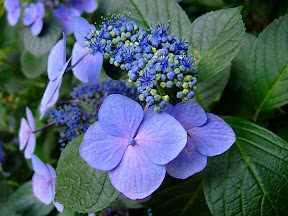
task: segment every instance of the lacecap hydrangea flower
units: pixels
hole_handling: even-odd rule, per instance
[[[36,2],[38,3],[32,3],[34,2],[29,3],[29,5],[25,10],[25,14],[22,20],[23,24],[27,26],[30,26],[31,24],[31,33],[36,36],[39,35],[43,27],[43,20],[42,20],[45,14],[45,9],[44,4],[40,1]]]
[[[164,111],[172,115],[175,119],[179,121],[187,132],[187,143],[185,147],[177,157],[166,165],[167,173],[176,178],[185,179],[194,174],[203,170],[207,164],[207,156],[215,156],[223,153],[229,149],[234,143],[236,139],[236,136],[232,128],[221,118],[211,113],[206,113],[202,107],[196,101],[185,101],[177,104],[173,107],[170,103]]]
[[[63,207],[64,206],[59,203],[54,201],[55,193],[55,184],[56,174],[54,168],[48,164],[44,164],[37,156],[33,155],[31,159],[34,172],[35,172],[32,178],[32,187],[34,195],[43,203],[47,205],[51,203],[53,200],[53,203],[56,208],[59,212],[63,212]]]
[[[165,165],[174,159],[180,153],[187,143],[187,133],[180,123],[172,116],[164,112],[160,113],[154,112],[153,107],[144,112],[140,104],[127,97],[118,94],[114,94],[107,97],[100,108],[98,116],[98,121],[89,127],[84,136],[79,151],[81,157],[91,166],[96,169],[107,171],[112,184],[120,192],[130,199],[142,199],[153,193],[161,184],[164,179],[166,171]]]
[[[22,150],[26,147],[25,151],[24,152],[24,156],[26,159],[30,159],[32,156],[34,152],[36,144],[35,128],[35,124],[33,116],[31,111],[27,106],[26,108],[26,114],[28,122],[27,122],[25,118],[22,118],[21,121],[19,133],[19,149]]]
[[[21,7],[18,0],[5,0],[4,2],[4,6],[7,11],[7,17],[8,23],[12,26],[16,25],[17,22],[21,14]]]

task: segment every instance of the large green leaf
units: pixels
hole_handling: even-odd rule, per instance
[[[191,24],[187,15],[179,5],[176,1],[166,0],[121,0],[121,7],[116,10],[118,13],[122,14],[125,12],[131,12],[130,20],[136,21],[138,25],[142,28],[146,30],[151,27],[150,24],[151,23],[154,25],[159,22],[166,24],[168,23],[168,20],[170,20],[170,25],[168,33],[176,36],[181,38],[185,36],[185,35],[190,29]],[[113,0],[108,3],[113,4],[119,5],[119,0]]]
[[[17,35],[19,24],[19,23],[14,26],[10,26],[7,21],[7,13],[4,13],[0,19],[0,24],[1,28],[0,35],[0,47],[1,49],[10,48],[13,44]]]
[[[7,204],[8,203],[1,203],[0,201],[0,215],[3,216],[19,216],[15,211],[12,206]]]
[[[287,215],[288,205],[288,144],[282,139],[270,131],[246,120],[235,118],[225,118],[225,121],[234,129],[237,138],[235,143],[229,151],[219,156],[209,158],[208,165],[205,169],[204,174],[204,190],[207,202],[213,215],[229,215],[233,216],[238,215],[265,215],[269,216],[278,215]]]
[[[230,84],[231,88],[236,89],[240,89],[245,91],[249,91],[251,90],[251,86],[250,73],[249,75],[251,57],[252,49],[257,39],[254,35],[250,34],[247,34],[245,38],[244,42],[238,53],[235,57],[232,62],[231,75],[230,80]]]
[[[221,96],[221,94],[225,87],[228,81],[230,73],[231,65],[230,63],[230,65],[218,74],[213,77],[209,79],[199,83],[197,86],[197,91],[196,96],[195,98],[197,102],[201,104],[201,105],[206,111],[210,111],[212,108],[212,106],[216,99]]]
[[[10,205],[12,205],[14,210],[18,213],[19,213],[23,216],[43,216],[48,214],[52,211],[54,207],[53,203],[46,205],[44,204],[40,201],[38,199],[34,194],[32,190],[32,182],[28,182],[23,185],[10,197],[9,201]]]
[[[118,197],[119,193],[112,185],[108,176],[107,172],[97,170],[88,165],[81,157],[79,154],[79,147],[82,141],[83,135],[81,135],[69,143],[61,154],[56,171],[56,200],[75,211],[83,213],[91,213],[99,211],[107,207]]]
[[[245,29],[241,14],[242,7],[238,7],[236,8],[221,10],[210,12],[196,19],[192,24],[191,30],[188,35],[190,48],[194,56],[197,60],[196,63],[199,73],[198,81],[201,82],[210,78],[219,73],[228,66],[239,50],[243,42],[245,34]]]
[[[270,110],[288,103],[288,29],[288,14],[276,20],[265,29],[259,36],[253,50],[251,64],[251,77],[253,93],[255,97],[256,113],[254,118],[256,120],[261,110]]]
[[[46,19],[43,28],[41,32],[38,36],[33,36],[31,32],[30,27],[24,27],[21,33],[21,37],[24,45],[24,48],[34,55],[35,56],[41,56],[49,52],[52,47],[56,44],[57,40],[61,34],[62,28],[61,24],[55,18],[51,17],[50,19]]]
[[[39,76],[45,71],[46,71],[47,62],[48,54],[50,53],[47,53],[42,56],[35,56],[31,54],[31,53],[27,51],[23,51],[21,57],[21,62],[22,70],[24,74],[27,78],[35,78]]]
[[[166,176],[165,180],[159,189],[154,193],[153,193],[151,201],[149,201],[149,206],[151,209],[153,216],[163,216],[161,215],[170,216],[176,216],[194,215],[197,211],[197,216],[207,216],[211,214],[206,204],[203,192],[203,188],[202,179],[200,174],[197,174],[185,180],[176,179],[171,177]]]

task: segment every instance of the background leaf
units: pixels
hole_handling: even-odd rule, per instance
[[[6,216],[19,216],[15,211],[11,205],[7,205],[6,203],[1,203],[0,201],[0,215],[3,216],[1,215]]]
[[[253,93],[256,107],[255,120],[256,120],[259,113],[263,110],[270,110],[288,103],[288,44],[288,13],[287,15],[275,20],[260,34],[258,38],[252,54],[251,77]]]
[[[204,190],[207,202],[213,215],[264,215],[270,216],[275,215],[287,215],[288,203],[288,172],[287,168],[288,162],[288,144],[278,136],[264,128],[248,121],[236,118],[225,118],[225,120],[235,131],[237,138],[236,142],[229,151],[219,156],[209,158],[208,165],[205,169],[204,174]]]
[[[47,61],[49,53],[47,53],[42,56],[35,56],[31,54],[31,53],[27,51],[23,51],[21,55],[21,63],[23,74],[28,78],[35,78],[39,76],[45,71],[46,71]]]
[[[195,20],[192,24],[191,30],[188,35],[190,49],[197,60],[197,67],[199,72],[198,81],[201,82],[210,78],[219,73],[228,66],[239,50],[243,42],[245,34],[245,29],[241,14],[242,7],[238,7],[236,8],[214,11],[203,15]]]
[[[32,185],[31,181],[29,181],[21,186],[10,198],[9,201],[10,205],[12,205],[14,210],[18,213],[19,213],[23,216],[43,216],[48,214],[52,211],[54,207],[53,203],[46,205],[39,201],[37,197],[36,198],[32,190]]]
[[[49,52],[50,52],[51,48],[55,45],[62,32],[62,27],[58,20],[55,19],[57,18],[51,17],[50,19],[46,19],[43,28],[41,32],[38,36],[33,36],[31,32],[30,27],[24,27],[21,34],[22,41],[25,49],[35,56],[41,56]]]
[[[201,176],[200,174],[197,174],[185,180],[176,179],[169,176],[167,176],[161,186],[156,192],[152,194],[152,199],[148,203],[151,207],[151,211],[153,216],[163,216],[161,215],[170,216],[175,216],[194,215],[196,211],[198,216],[207,216],[211,214],[205,202],[205,199],[203,193],[203,186]]]
[[[75,211],[83,213],[91,213],[99,211],[107,207],[118,197],[119,193],[112,185],[108,176],[107,172],[97,170],[88,165],[81,157],[79,154],[79,147],[83,138],[83,134],[69,143],[65,148],[61,154],[56,171],[56,200]]]
[[[210,111],[212,108],[212,106],[215,101],[220,99],[222,92],[224,89],[228,81],[230,75],[231,65],[230,63],[230,65],[218,74],[213,77],[198,84],[197,85],[196,101],[207,111]]]

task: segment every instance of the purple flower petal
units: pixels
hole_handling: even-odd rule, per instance
[[[59,97],[59,91],[61,84],[61,82],[56,89],[54,94],[53,95],[51,99],[45,107],[42,107],[40,104],[40,115],[39,120],[43,120],[42,119],[45,115],[48,110],[53,106],[55,105]]]
[[[143,118],[143,112],[142,107],[138,103],[131,99],[127,97],[118,94],[114,94],[106,97],[101,106],[98,115],[99,122],[103,131],[112,136],[116,136],[130,139],[133,138]]]
[[[117,166],[121,160],[126,149],[129,143],[128,139],[123,138],[109,135],[102,130],[99,122],[96,122],[89,127],[84,136],[81,144],[79,150],[80,155],[83,159],[86,162],[93,168],[105,171],[111,170]]]
[[[45,13],[45,7],[43,3],[38,1],[36,4],[37,8],[38,16],[39,19],[42,19],[44,17]]]
[[[52,185],[53,200],[53,203],[55,207],[59,212],[63,212],[64,206],[63,205],[59,203],[54,201],[55,195],[55,187],[56,186]]]
[[[175,178],[181,179],[185,179],[201,171],[206,167],[207,163],[207,156],[205,156],[199,153],[190,137],[188,135],[187,139],[187,143],[185,147],[181,152],[176,158],[166,165],[166,170],[168,174]]]
[[[47,64],[47,71],[49,80],[55,80],[58,76],[61,71],[62,68],[66,61],[66,38],[64,33],[63,35],[63,39],[59,40],[52,48],[49,54]]]
[[[47,164],[45,165],[47,166],[49,173],[49,175],[53,183],[54,182],[55,184],[56,177],[56,173],[54,169],[51,165]]]
[[[50,204],[53,198],[53,195],[52,186],[51,182],[44,177],[41,176],[35,173],[32,178],[32,186],[34,195],[43,203],[47,205]]]
[[[171,115],[172,109],[174,108],[172,104],[168,103],[167,104],[166,106],[162,111],[167,113]]]
[[[31,131],[29,126],[25,118],[21,118],[21,121],[19,133],[19,150],[23,150],[25,147],[29,138]]]
[[[42,19],[38,19],[32,24],[31,29],[32,35],[36,36],[39,35],[43,27],[43,21]]]
[[[34,172],[40,176],[45,177],[43,178],[49,179],[50,175],[49,171],[47,167],[36,155],[32,155],[31,159],[32,165]]]
[[[87,34],[88,33],[92,30],[96,30],[95,26],[91,24],[85,19],[81,17],[73,17],[73,18],[74,36],[79,44],[84,47],[85,45],[85,38],[84,38]]]
[[[217,116],[208,112],[207,115],[208,119],[206,124],[201,127],[197,127],[191,128],[188,132],[196,146],[197,149],[201,154],[209,156],[213,156],[221,154],[226,151],[232,146],[236,139],[235,134],[233,130],[224,120]]]
[[[93,61],[89,62],[88,66],[89,68],[93,68],[93,70],[88,70],[87,76],[90,83],[95,85],[98,80],[99,76],[100,75],[103,63],[103,52],[98,52],[94,55],[93,56]]]
[[[36,137],[34,133],[31,133],[29,137],[28,142],[25,149],[24,153],[24,157],[27,159],[30,159],[32,156],[34,152],[36,144]]]
[[[119,191],[124,194],[128,198],[133,200],[138,199],[143,199],[151,194],[160,186],[164,179],[166,170],[165,166],[157,165],[151,162],[145,155],[141,147],[136,145],[128,147],[119,165],[114,169],[108,172],[112,185]]]
[[[11,12],[15,11],[16,8],[20,7],[19,2],[18,0],[5,0],[4,2],[4,6],[7,11],[7,12]]]
[[[21,7],[17,8],[12,12],[8,12],[7,15],[8,23],[12,26],[16,25],[19,18],[21,14],[21,9],[19,8]]]
[[[153,163],[161,165],[165,165],[176,157],[182,150],[185,146],[187,141],[187,134],[185,130],[179,122],[174,118],[170,115],[166,113],[147,112],[144,117],[144,119],[141,124],[138,132],[135,138],[135,142],[142,147],[146,155]]]
[[[30,3],[28,7],[25,10],[25,15],[23,17],[22,21],[24,25],[28,26],[32,24],[35,20],[37,16],[38,13],[36,4],[34,3]]]
[[[186,102],[181,102],[175,105],[171,112],[171,115],[177,119],[187,131],[189,128],[197,127],[201,126],[205,124],[207,120],[207,118],[206,114],[204,110],[197,102],[193,101],[184,101]]]
[[[98,5],[97,0],[75,0],[71,1],[73,2],[73,7],[77,8],[80,12],[85,11],[87,13],[91,13],[95,11],[98,7]]]
[[[33,115],[31,111],[27,106],[26,109],[26,114],[29,125],[31,131],[35,131],[35,124]]]
[[[62,77],[71,59],[71,57],[65,64],[62,68],[56,80],[52,81],[50,80],[46,88],[41,101],[41,105],[42,107],[46,107],[47,105],[53,97],[56,92],[57,88],[59,88],[59,85],[61,85]]]

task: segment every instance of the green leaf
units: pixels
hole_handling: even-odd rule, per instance
[[[24,27],[22,31],[21,36],[25,49],[35,56],[41,56],[49,52],[50,52],[51,48],[56,44],[57,40],[61,34],[62,30],[62,26],[61,25],[57,19],[53,17],[49,18],[51,19],[46,19],[47,22],[45,22],[43,28],[41,32],[38,36],[34,36],[32,35],[30,27]]]
[[[70,209],[64,208],[63,212],[59,212],[58,211],[57,216],[75,216],[75,213]]]
[[[252,49],[257,39],[254,35],[250,34],[247,34],[246,36],[243,44],[235,58],[233,59],[232,64],[231,74],[230,83],[231,88],[236,89],[240,89],[244,91],[250,91],[251,89],[251,82],[249,73]]]
[[[253,94],[255,99],[256,111],[254,118],[256,120],[260,112],[264,110],[270,110],[288,103],[288,50],[288,14],[272,22],[259,36],[253,50],[251,64],[251,77]]]
[[[28,78],[35,78],[39,76],[45,71],[46,71],[47,61],[49,53],[47,53],[40,57],[32,55],[31,53],[27,51],[23,51],[21,57],[21,62],[23,74]]]
[[[122,0],[121,8],[117,8],[117,12],[121,14],[125,12],[131,12],[130,20],[134,20],[140,27],[146,30],[150,28],[150,22],[154,25],[159,22],[167,24],[169,19],[171,21],[168,33],[180,38],[184,37],[186,33],[190,30],[191,23],[187,15],[179,5],[176,1],[166,0]],[[111,2],[112,5],[115,0]]]
[[[218,74],[213,77],[198,84],[197,85],[196,101],[207,111],[210,111],[212,108],[212,106],[216,99],[221,96],[222,92],[224,89],[228,81],[230,73],[231,65],[230,63],[230,65]]]
[[[11,205],[7,205],[7,203],[1,203],[0,201],[0,215],[7,216],[19,216],[15,211]]]
[[[0,182],[0,202],[6,202],[9,198],[13,192],[12,188],[7,184],[2,182]]]
[[[1,28],[0,35],[0,47],[1,49],[10,48],[11,50],[11,47],[13,44],[17,35],[18,30],[19,26],[19,22],[14,26],[10,26],[7,21],[7,13],[4,13],[0,19],[0,24]]]
[[[88,165],[81,157],[79,154],[79,147],[83,138],[83,134],[69,143],[65,148],[61,154],[56,171],[56,200],[65,206],[69,207],[74,211],[82,213],[91,213],[95,212],[100,211],[108,206],[118,197],[119,193],[112,185],[108,176],[107,172],[97,170]]]
[[[236,7],[238,8],[227,9],[210,12],[201,16],[194,21],[188,36],[190,48],[195,58],[197,59],[196,64],[199,72],[198,81],[201,82],[210,78],[221,72],[223,70],[228,66],[239,50],[243,42],[245,34],[245,29],[241,14],[242,7]]]
[[[53,203],[46,205],[44,204],[40,201],[38,199],[34,194],[32,190],[32,182],[28,182],[23,185],[10,197],[9,202],[13,207],[16,212],[21,214],[23,216],[43,216],[48,214],[52,211],[54,207]]]
[[[204,171],[204,190],[207,202],[213,215],[265,215],[269,216],[276,215],[287,215],[288,203],[288,173],[287,169],[288,163],[288,144],[279,137],[270,131],[246,120],[238,118],[225,118],[225,120],[234,130],[236,134],[236,143],[232,146],[230,150],[219,156],[209,158],[207,166]]]
[[[151,205],[151,211],[154,216],[163,216],[161,215],[170,216],[174,216],[195,215],[196,211],[198,216],[207,216],[211,214],[206,204],[203,192],[203,187],[202,180],[200,174],[197,174],[185,180],[181,180],[166,176],[165,180],[161,186],[156,192],[152,194],[152,198],[149,202],[149,208]]]

